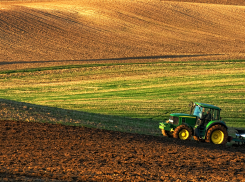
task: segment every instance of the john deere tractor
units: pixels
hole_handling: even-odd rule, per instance
[[[216,144],[226,144],[230,140],[228,136],[227,127],[225,122],[221,120],[220,113],[221,109],[218,107],[213,105],[195,102],[196,103],[191,103],[191,109],[190,114],[176,113],[170,114],[170,119],[165,122],[160,123],[159,127],[162,131],[162,135],[169,137],[178,138],[182,140],[189,140],[193,137],[195,140],[199,141],[208,142]]]

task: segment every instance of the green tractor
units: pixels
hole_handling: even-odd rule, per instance
[[[221,109],[219,107],[208,104],[200,103],[196,102],[191,104],[191,109],[190,114],[176,113],[170,114],[170,119],[165,122],[160,123],[159,127],[162,131],[162,135],[169,137],[178,138],[182,140],[189,140],[193,137],[195,140],[199,141],[208,142],[216,144],[224,144],[233,139],[228,136],[228,128],[225,122],[221,120],[220,113]]]

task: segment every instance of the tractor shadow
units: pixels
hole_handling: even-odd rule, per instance
[[[73,61],[74,62],[86,62],[103,61],[119,61],[136,60],[142,60],[155,59],[159,59],[176,58],[199,57],[208,56],[212,56],[223,55],[225,54],[195,54],[197,55],[189,54],[190,55],[184,54],[186,55],[166,55],[150,56],[126,57],[110,58],[94,59],[90,59],[72,60],[55,60],[49,61],[51,60],[45,61],[28,61],[10,62],[4,61],[0,62],[0,65],[4,65],[19,64],[31,64],[40,63],[65,62]]]

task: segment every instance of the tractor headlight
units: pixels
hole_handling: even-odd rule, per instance
[[[169,119],[169,123],[172,123],[173,125],[173,120],[171,119]]]
[[[177,125],[179,124],[179,118],[175,116],[170,116],[169,121],[170,124]]]

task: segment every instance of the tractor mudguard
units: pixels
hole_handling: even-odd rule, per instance
[[[225,123],[224,121],[210,121],[206,126],[206,131],[214,125],[219,124],[223,126],[227,129],[228,129],[228,128]]]

